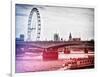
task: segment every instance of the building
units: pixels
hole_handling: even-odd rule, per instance
[[[69,37],[69,41],[72,41],[72,36],[70,32]]]
[[[20,37],[15,39],[17,40],[15,41],[24,41],[24,34],[20,34]]]
[[[80,41],[82,39],[80,38],[73,38],[72,41]]]
[[[67,41],[81,41],[81,38],[73,38],[70,32],[69,36],[69,40]]]
[[[54,41],[60,41],[60,39],[59,34],[55,33],[54,36]]]

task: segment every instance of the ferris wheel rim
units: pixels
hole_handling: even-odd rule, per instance
[[[32,8],[29,15],[28,24],[28,29],[27,33],[28,37],[28,41],[31,41],[31,33],[33,29],[32,27],[31,29],[32,17],[34,13],[35,12],[37,16],[37,30],[36,37],[36,41],[40,39],[41,29],[41,19],[39,11],[37,8]]]

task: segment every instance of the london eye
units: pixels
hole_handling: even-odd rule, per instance
[[[39,10],[36,8],[32,8],[29,15],[28,23],[27,36],[27,40],[30,41],[39,41],[40,40],[41,28],[41,23]]]

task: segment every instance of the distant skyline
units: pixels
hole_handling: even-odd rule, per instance
[[[54,34],[54,33],[58,33],[61,39],[62,37],[64,40],[68,40],[70,32],[71,32],[73,38],[81,38],[83,40],[87,40],[94,39],[94,9],[92,8],[86,8],[70,7],[65,7],[49,6],[40,6],[36,5],[38,6],[33,5],[17,4],[16,7],[16,13],[15,11],[16,19],[16,37],[19,37],[21,33],[22,34],[26,35],[25,36],[25,40],[27,39],[27,35],[28,21],[29,14],[31,10],[31,9],[35,7],[39,9],[40,14],[41,18],[41,33],[40,40],[53,40]]]

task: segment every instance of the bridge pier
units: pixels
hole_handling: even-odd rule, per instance
[[[43,60],[58,60],[58,54],[57,49],[44,49],[43,54]]]
[[[68,48],[64,48],[64,53],[66,54],[70,54],[70,49]]]

